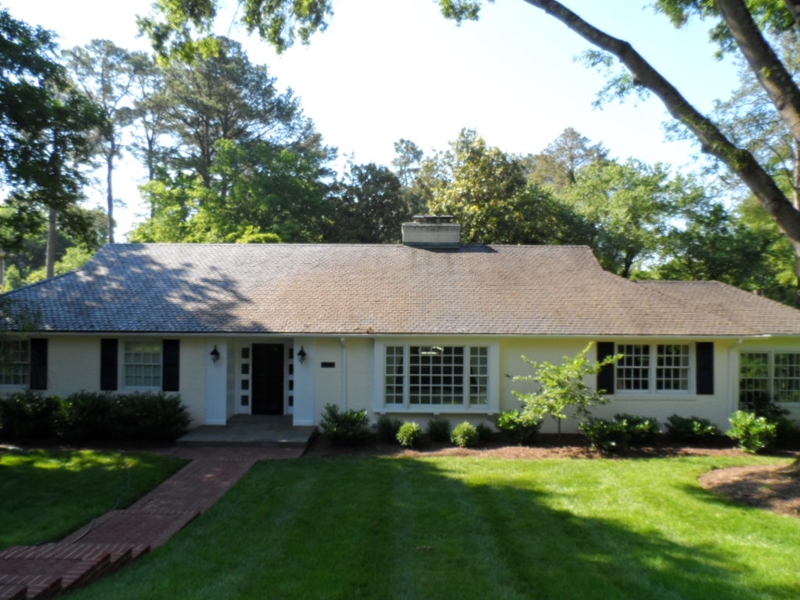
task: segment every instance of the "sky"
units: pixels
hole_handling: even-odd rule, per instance
[[[218,31],[243,43],[253,63],[267,65],[279,88],[291,88],[327,144],[338,147],[341,159],[390,165],[396,140],[410,139],[427,153],[446,149],[462,128],[474,128],[490,144],[510,153],[539,153],[567,127],[573,127],[594,143],[601,142],[619,159],[636,158],[650,163],[665,162],[677,169],[692,168],[695,150],[688,142],[668,142],[662,125],[669,117],[657,99],[606,104],[600,111],[591,106],[605,78],[574,58],[592,47],[554,19],[520,0],[500,0],[484,6],[480,21],[458,25],[441,17],[435,0],[334,0],[335,13],[326,32],[315,34],[309,46],[297,45],[278,57],[267,43],[246,35],[229,10],[218,20]],[[725,98],[737,84],[736,70],[730,61],[720,62],[714,58],[715,47],[708,42],[708,24],[699,21],[677,31],[665,17],[644,6],[649,0],[565,0],[564,4],[607,33],[628,41],[702,111],[710,111],[716,98]],[[137,37],[135,16],[149,13],[151,0],[0,0],[14,17],[57,32],[62,49],[85,44],[94,39],[109,39],[130,50],[148,50],[148,41]],[[119,170],[114,184],[125,207],[117,210],[118,231],[124,235],[146,210],[139,200],[137,188],[144,174],[129,159]],[[90,195],[90,204],[103,205],[101,184]]]

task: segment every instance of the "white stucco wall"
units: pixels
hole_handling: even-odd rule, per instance
[[[326,403],[357,410],[368,409],[372,423],[384,412],[402,419],[424,423],[437,412],[453,421],[493,422],[499,412],[521,407],[511,390],[532,390],[531,384],[514,382],[506,376],[531,374],[533,369],[522,360],[522,354],[535,361],[561,362],[564,356],[574,356],[588,344],[588,340],[561,338],[550,339],[465,337],[457,338],[406,338],[329,337],[285,339],[279,342],[298,351],[303,345],[308,357],[303,365],[294,360],[294,423],[299,424],[318,423]],[[492,348],[491,391],[496,399],[490,406],[444,407],[421,411],[418,407],[391,407],[383,404],[383,349],[387,345],[433,345],[488,346]],[[691,347],[692,382],[688,393],[617,393],[609,396],[610,404],[592,409],[595,415],[606,418],[622,412],[657,418],[663,423],[672,414],[706,418],[727,430],[729,416],[737,407],[739,352],[753,351],[800,350],[800,340],[785,338],[765,338],[749,340],[715,340],[714,377],[714,395],[695,394],[695,340],[608,340],[620,343],[688,343]],[[181,337],[180,394],[192,417],[192,427],[209,422],[211,407],[215,422],[223,422],[236,412],[249,409],[239,405],[237,352],[254,340],[239,338],[224,338]],[[100,391],[100,340],[102,336],[49,336],[48,393],[63,396],[82,390]],[[208,355],[215,343],[223,357],[215,366]],[[799,404],[785,404],[795,420],[800,420]],[[575,421],[569,420],[561,424],[564,431],[575,431]],[[555,422],[547,422],[542,431],[555,431]],[[134,338],[119,337],[121,352],[125,340]],[[120,363],[120,393],[124,390]],[[255,340],[278,344],[277,339]],[[587,382],[595,386],[594,376]]]
[[[48,346],[48,388],[45,393],[63,397],[81,390],[92,392],[100,392],[100,338],[75,336],[49,337]]]
[[[49,395],[66,396],[82,390],[93,392],[100,392],[100,357],[101,337],[79,336],[53,336],[48,338],[48,389],[44,392]],[[179,393],[193,420],[190,426],[194,427],[205,422],[206,362],[204,339],[199,338],[182,338],[180,348],[180,366]],[[120,359],[119,372],[119,393],[134,391],[124,387],[122,368],[122,362]],[[120,352],[123,352],[124,340],[136,338],[120,337]]]

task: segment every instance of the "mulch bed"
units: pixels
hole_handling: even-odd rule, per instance
[[[528,460],[552,458],[592,459],[609,457],[592,449],[581,436],[563,436],[559,444],[553,436],[543,436],[537,445],[530,447],[509,445],[501,442],[493,443],[477,449],[463,449],[444,444],[429,443],[417,450],[404,449],[396,444],[381,442],[371,437],[364,445],[352,448],[344,448],[331,445],[322,434],[316,438],[304,455],[320,457],[364,456],[421,457],[444,456],[464,456]],[[727,497],[739,503],[771,511],[780,514],[800,518],[800,467],[766,465],[760,466],[737,467],[713,470],[702,475],[698,481],[703,488]],[[612,457],[621,459],[693,456],[746,456],[743,451],[729,446],[703,447],[672,445],[660,445],[651,447],[638,448]],[[777,452],[776,456],[800,458],[800,450]]]

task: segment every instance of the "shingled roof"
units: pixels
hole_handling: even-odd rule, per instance
[[[6,294],[14,306],[35,311],[42,332],[163,333],[364,334],[543,336],[651,336],[704,337],[800,334],[800,312],[720,283],[684,282],[631,282],[604,271],[586,246],[469,246],[446,250],[419,249],[400,245],[178,244],[116,244],[105,246],[83,269]]]

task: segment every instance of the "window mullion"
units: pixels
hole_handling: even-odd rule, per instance
[[[403,345],[403,407],[409,410],[410,402],[410,345]]]
[[[469,399],[471,390],[472,370],[472,363],[471,346],[464,346],[463,355],[462,375],[461,382],[463,387],[462,394],[462,407],[466,408],[470,407]]]

